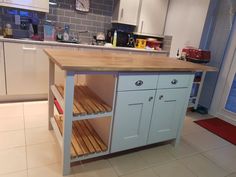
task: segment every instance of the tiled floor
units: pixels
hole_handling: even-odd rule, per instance
[[[206,118],[210,116],[204,116],[194,113],[188,113],[185,120],[184,127],[180,144],[176,149],[170,145],[164,145],[116,157],[96,161],[72,167],[72,177],[115,177],[119,176],[128,177],[227,177],[236,177],[236,147],[193,123],[193,119]],[[53,133],[47,129],[47,101],[35,102],[4,104],[0,104],[0,177],[61,177],[60,162],[60,150]]]

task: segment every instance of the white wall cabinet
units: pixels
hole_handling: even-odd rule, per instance
[[[132,25],[136,26],[138,21],[138,16],[140,4],[140,0],[116,0],[114,3],[114,7],[112,21],[114,23],[121,23],[125,24]]]
[[[0,2],[0,6],[4,6],[18,8],[30,10],[45,12],[49,12],[49,0],[3,0],[1,1]]]
[[[150,90],[146,91],[132,91],[118,92],[117,97],[115,113],[113,132],[112,141],[111,152],[116,152],[129,149],[146,145],[151,117],[152,115],[153,99],[155,95],[155,90]]]
[[[7,95],[25,95],[46,94],[48,91],[48,74],[49,68],[48,63],[48,58],[42,49],[46,48],[50,48],[50,46],[40,45],[25,44],[11,43],[4,43],[5,49],[6,72],[7,88]]]
[[[164,31],[165,22],[166,18],[169,1],[170,0],[142,0],[140,12],[138,25],[136,29],[136,32],[141,34],[154,35],[156,36],[163,35]]]
[[[0,42],[0,96],[2,95],[6,95],[6,91],[5,80],[5,68],[4,64],[5,65],[4,61],[4,57],[3,44],[4,43]]]

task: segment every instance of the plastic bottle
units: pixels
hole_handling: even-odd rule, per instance
[[[115,29],[113,40],[113,44],[112,42],[114,48],[115,46],[116,48],[117,40],[117,31]]]

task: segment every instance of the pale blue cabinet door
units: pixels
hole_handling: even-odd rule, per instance
[[[118,92],[117,97],[113,129],[111,152],[116,152],[141,146],[146,145],[147,141],[152,112],[155,94],[156,90],[148,90],[146,91],[134,91]]]
[[[182,122],[181,119],[183,115],[183,111],[187,111],[185,109],[185,104],[187,97],[188,89],[167,89],[163,90],[157,90],[153,111],[152,120],[151,119],[150,130],[148,140],[148,144],[151,144],[167,140],[174,139],[176,138],[178,129],[179,127],[179,123]]]

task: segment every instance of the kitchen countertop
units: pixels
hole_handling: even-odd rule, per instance
[[[3,36],[0,36],[0,42],[8,42],[21,43],[30,44],[47,45],[61,46],[72,47],[90,48],[93,49],[102,49],[115,50],[126,51],[135,52],[160,53],[167,54],[170,52],[166,51],[161,51],[149,50],[133,48],[125,47],[109,47],[94,45],[84,44],[66,43],[54,41],[36,41],[28,39],[17,39],[7,38],[3,38]]]
[[[208,71],[216,71],[216,68],[184,61],[181,61],[174,58],[164,57],[159,57],[147,55],[131,54],[133,55],[127,54],[119,54],[110,52],[82,51],[73,51],[57,49],[44,49],[51,61],[58,65],[62,70],[77,71],[88,71],[111,72],[117,72],[121,71],[128,72],[133,72],[137,71],[138,72],[143,71],[143,72],[147,71],[151,72],[164,71]]]

